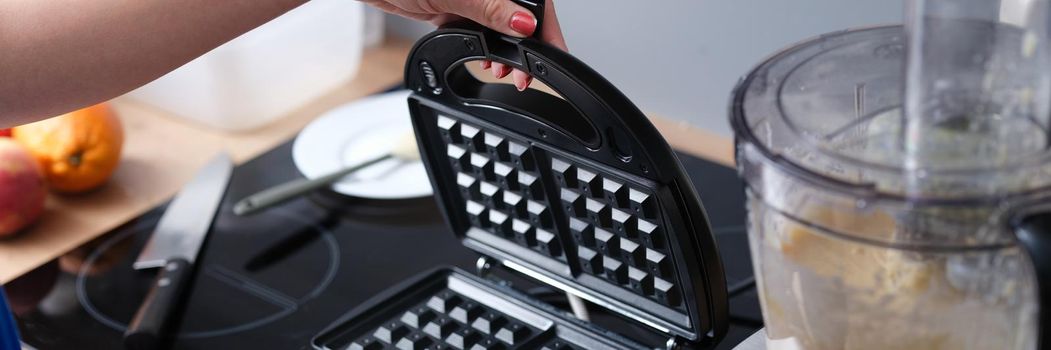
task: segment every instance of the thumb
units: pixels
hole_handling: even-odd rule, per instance
[[[508,0],[472,0],[468,1],[446,1],[447,11],[469,19],[507,35],[518,37],[531,36],[536,29],[537,22],[534,16],[526,9]]]

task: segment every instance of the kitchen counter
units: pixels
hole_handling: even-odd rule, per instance
[[[393,39],[380,46],[366,50],[357,76],[350,82],[274,122],[256,130],[234,133],[219,131],[178,119],[162,111],[121,97],[112,102],[124,124],[126,137],[121,164],[111,180],[100,189],[81,195],[50,195],[47,201],[46,212],[33,227],[13,238],[0,240],[0,283],[5,283],[112,229],[162,203],[176,193],[206,161],[220,151],[226,151],[240,164],[294,137],[301,128],[325,111],[345,103],[383,90],[400,82],[405,59],[412,42]],[[678,150],[728,166],[733,164],[733,145],[728,138],[678,122],[651,115],[653,122],[672,146]]]

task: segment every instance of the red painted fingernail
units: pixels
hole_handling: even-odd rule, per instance
[[[501,79],[505,77],[512,72],[512,68],[510,66],[504,65],[504,67],[503,65],[498,73],[497,71],[496,78]]]
[[[533,77],[526,77],[526,79],[524,79],[518,82],[516,82],[516,87],[518,91],[522,91],[526,90],[531,82],[532,78]]]
[[[481,65],[482,69],[490,69],[492,64],[492,62],[488,60],[483,60]]]
[[[536,19],[529,13],[522,11],[518,11],[511,16],[510,27],[517,32],[525,36],[529,36],[533,34],[536,28]]]

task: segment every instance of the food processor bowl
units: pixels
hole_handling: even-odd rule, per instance
[[[1023,204],[1050,198],[1051,174],[1046,121],[1020,107],[1022,103],[1006,103],[1016,109],[990,117],[981,109],[982,118],[945,118],[928,121],[920,135],[930,140],[907,140],[916,129],[907,116],[905,84],[910,43],[902,26],[885,26],[834,32],[793,46],[768,58],[745,77],[735,90],[731,105],[731,122],[735,131],[738,168],[747,185],[750,242],[770,349],[1030,349],[1036,347],[1038,304],[1033,265],[1003,220]],[[1032,83],[1033,61],[996,59],[998,63],[983,62],[984,72],[996,71],[1004,87],[1015,81],[1017,90],[1001,95],[1020,96]],[[983,22],[982,26],[960,25],[971,30],[982,30],[1001,50],[1022,52],[1024,32],[1008,24]],[[988,91],[972,94],[958,89],[959,95],[943,93],[924,103],[929,109],[954,103],[954,97],[983,96],[986,107],[991,105]]]

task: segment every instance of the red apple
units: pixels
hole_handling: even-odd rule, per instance
[[[0,238],[12,235],[35,221],[43,211],[45,198],[47,192],[44,176],[39,164],[23,146],[8,138],[0,138]]]
[[[6,128],[4,129],[0,129],[0,137],[11,137],[12,135],[11,129],[10,128]]]

